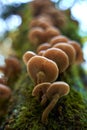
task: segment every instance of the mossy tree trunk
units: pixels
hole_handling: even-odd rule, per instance
[[[85,77],[85,73],[80,66],[77,66],[75,65],[69,68],[64,74],[60,75],[60,77],[56,80],[62,80],[66,82],[70,85],[70,93],[65,97],[61,98],[58,102],[55,107],[50,114],[48,118],[48,125],[45,125],[41,123],[41,119],[42,113],[46,106],[42,107],[35,97],[32,97],[32,91],[34,87],[34,84],[29,77],[26,70],[26,67],[23,62],[22,59],[23,54],[28,50],[32,50],[35,51],[35,50],[29,42],[28,37],[28,33],[29,29],[28,28],[31,17],[31,12],[26,13],[29,7],[27,6],[26,6],[23,11],[27,14],[25,14],[22,16],[23,20],[23,22],[16,37],[14,38],[13,36],[14,42],[13,46],[15,50],[18,57],[20,58],[22,67],[22,71],[19,76],[14,82],[10,81],[10,83],[13,89],[13,96],[9,106],[8,113],[4,119],[2,119],[1,124],[0,123],[2,129],[9,130],[83,130],[87,129],[87,101],[86,99],[87,95],[84,83],[81,76],[82,75],[84,74]],[[11,34],[8,35],[11,36]]]

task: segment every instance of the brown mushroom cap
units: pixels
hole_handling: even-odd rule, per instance
[[[84,62],[83,53],[81,47],[79,43],[75,41],[69,41],[68,43],[73,46],[74,50],[75,48],[76,54],[75,63],[79,64],[83,62]]]
[[[48,82],[52,82],[56,80],[58,76],[59,72],[59,70],[55,62],[53,62],[53,61],[41,56],[35,56],[31,58],[27,64],[27,70],[31,78],[32,79],[33,79],[35,83]]]
[[[67,43],[69,39],[66,37],[62,35],[57,36],[53,37],[50,41],[51,46],[52,46],[58,43],[63,42]]]
[[[37,53],[43,50],[45,50],[49,48],[50,48],[50,44],[48,43],[42,43],[44,44],[40,45],[39,46],[37,49]]]
[[[46,96],[49,100],[53,98],[52,97],[56,94],[59,94],[59,97],[61,97],[68,94],[70,90],[70,88],[68,84],[62,81],[60,81],[52,83],[50,87],[47,89]]]
[[[35,53],[31,51],[28,51],[24,53],[23,58],[24,63],[27,64],[27,63],[30,59],[32,57],[36,55]]]
[[[43,53],[43,56],[54,61],[57,65],[59,69],[59,73],[61,73],[65,71],[68,67],[69,65],[69,61],[68,57],[66,53],[60,49],[56,48],[51,48],[47,50]]]
[[[35,45],[37,45],[43,42],[44,38],[44,29],[43,29],[39,27],[35,27],[31,29],[29,33],[29,40]]]
[[[44,95],[49,87],[50,87],[51,83],[47,82],[46,82],[39,84],[35,86],[32,92],[32,96],[39,96],[39,94],[43,95],[43,93]]]
[[[56,36],[60,35],[60,31],[55,27],[51,26],[47,28],[45,32],[45,36],[46,36],[48,40],[53,37]]]
[[[74,48],[72,48],[74,47],[69,44],[65,43],[59,43],[57,44],[56,44],[52,47],[57,48],[58,48],[62,50],[67,54],[69,59],[69,63],[70,65],[74,63],[75,61],[76,53]]]
[[[39,52],[38,53],[39,56],[43,56],[43,55],[45,51],[46,50],[43,50]]]
[[[5,61],[5,66],[3,66],[3,70],[2,70],[4,74],[8,77],[11,77],[15,75],[20,73],[21,69],[21,65],[19,59],[18,59],[15,57],[11,57],[13,56],[6,58]]]
[[[11,89],[5,85],[1,84],[0,85],[0,100],[4,100],[2,101],[9,99],[11,95]]]
[[[40,27],[44,29],[45,29],[50,26],[51,26],[51,22],[46,18],[41,16],[38,17],[33,19],[30,24],[30,27]]]

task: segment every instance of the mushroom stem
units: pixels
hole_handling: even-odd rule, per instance
[[[52,110],[56,104],[59,98],[59,94],[55,94],[53,97],[53,98],[49,105],[47,106],[42,115],[42,120],[41,118],[42,122],[42,123],[47,124],[48,122],[48,120],[47,119],[49,114]]]
[[[45,76],[44,72],[41,71],[37,73],[37,84],[44,82]]]
[[[43,105],[47,102],[47,98],[45,94],[42,96],[41,105]]]

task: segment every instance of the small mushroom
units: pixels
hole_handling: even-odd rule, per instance
[[[57,65],[59,69],[59,73],[61,73],[65,71],[68,67],[69,65],[69,61],[68,57],[66,53],[60,49],[56,48],[49,48],[51,49],[47,49],[43,54],[43,56],[55,62]]]
[[[0,103],[4,101],[9,99],[11,96],[11,90],[8,86],[1,84],[0,85]]]
[[[47,28],[45,32],[45,37],[47,37],[48,41],[51,37],[52,38],[56,36],[60,35],[60,31],[55,27],[51,26]]]
[[[43,50],[48,50],[46,49],[50,48],[50,44],[48,43],[42,43],[44,44],[40,45],[39,46],[37,49],[37,53],[38,53]]]
[[[38,17],[33,19],[30,24],[30,27],[40,27],[44,29],[45,29],[50,26],[51,26],[51,22],[50,21],[49,22],[47,18],[40,16]]]
[[[50,87],[47,89],[45,96],[47,99],[48,100],[50,100],[50,104],[47,106],[42,115],[42,123],[47,124],[48,123],[48,119],[47,119],[49,114],[52,110],[58,101],[61,97],[67,95],[69,93],[70,89],[69,85],[67,83],[60,81],[61,82],[56,82],[52,83]]]
[[[79,43],[75,41],[69,41],[68,43],[73,46],[74,50],[75,48],[76,54],[75,63],[78,64],[79,64],[85,61],[83,57],[83,53],[81,47]]]
[[[42,56],[35,56],[33,57],[28,61],[27,66],[27,70],[29,74],[29,76],[30,76],[33,81],[34,79],[34,81],[36,84],[44,82],[52,82],[56,80],[59,74],[59,70],[55,62],[53,62],[53,61],[46,58]]]
[[[5,59],[5,66],[0,67],[0,69],[5,75],[6,76],[9,78],[10,76],[10,78],[16,76],[14,75],[18,75],[21,71],[21,66],[20,61],[15,57],[11,56]]]
[[[40,51],[38,53],[39,56],[43,56],[44,52],[46,51],[44,50]]]
[[[44,29],[43,29],[39,27],[35,27],[31,29],[29,35],[29,40],[36,46],[39,44],[43,43],[45,35],[44,36],[45,32],[44,34]]]
[[[4,74],[3,74],[1,75],[0,76],[0,84],[5,84],[6,86],[7,82],[7,76],[6,78]],[[1,74],[1,73],[0,72],[0,74]]]
[[[31,51],[28,51],[24,53],[23,58],[24,63],[27,65],[27,63],[31,57],[35,56],[36,54],[35,53]]]
[[[57,44],[56,44],[52,47],[57,48],[58,48],[62,50],[68,55],[69,61],[69,65],[73,64],[75,62],[76,54],[74,47],[72,45],[65,43],[59,43]]]
[[[65,36],[61,35],[53,37],[50,41],[51,46],[52,46],[58,43],[63,42],[67,43],[69,39]]]
[[[47,82],[43,82],[45,83],[41,83],[35,86],[32,92],[32,96],[36,96],[37,98],[37,96],[41,99],[42,97],[43,100],[42,101],[41,103],[42,105],[45,104],[46,101],[45,100],[46,98],[43,99],[43,98],[44,95],[49,87],[50,87],[51,83]]]

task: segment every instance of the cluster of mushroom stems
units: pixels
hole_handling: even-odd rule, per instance
[[[32,95],[40,98],[41,105],[45,105],[47,101],[47,100],[51,102],[49,104],[43,112],[42,117],[42,123],[47,124],[48,122],[48,116],[49,114],[56,104],[61,97],[66,95],[68,94],[70,90],[70,86],[66,83],[62,81],[57,81],[60,74],[65,72],[68,68],[74,64],[79,64],[83,62],[84,61],[81,47],[79,43],[75,41],[73,41],[67,37],[61,34],[60,30],[53,25],[53,24],[48,17],[44,15],[45,16],[39,16],[35,18],[31,21],[30,26],[29,39],[33,45],[37,47],[36,53],[32,51],[27,51],[23,56],[23,60],[27,68],[27,71],[31,79],[34,81],[35,85],[34,90],[33,88]]]

